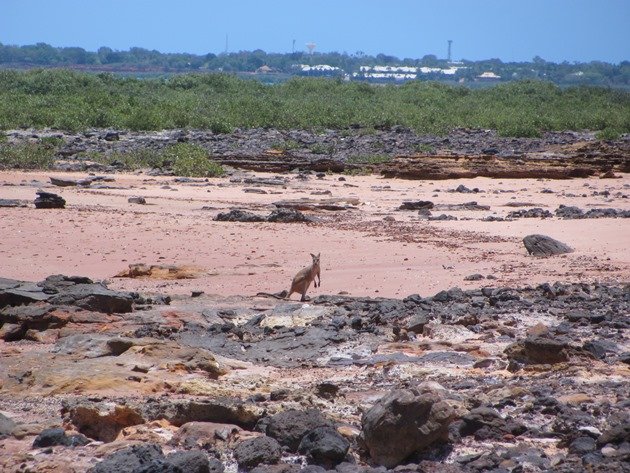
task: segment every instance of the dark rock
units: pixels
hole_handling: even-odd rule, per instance
[[[77,181],[73,179],[69,179],[54,177],[50,176],[49,179],[51,184],[56,186],[63,187],[73,187],[78,185]]]
[[[461,184],[451,192],[466,193],[470,193],[479,192],[479,189],[476,188],[472,190],[466,187],[465,185]]]
[[[275,439],[281,444],[288,447],[294,453],[298,448],[303,437],[310,431],[319,427],[333,427],[333,424],[317,410],[311,409],[305,411],[290,409],[279,413],[269,418],[266,428],[266,434]]]
[[[128,203],[131,203],[144,205],[147,203],[145,198],[141,196],[133,196],[128,198]]]
[[[33,443],[33,448],[40,448],[54,446],[83,446],[91,441],[82,435],[77,435],[67,436],[64,429],[60,428],[49,428],[41,432],[35,439]]]
[[[602,433],[602,435],[597,439],[597,443],[599,446],[603,446],[607,444],[620,444],[623,442],[630,442],[630,418],[627,418],[623,421],[618,424],[611,427]]]
[[[234,457],[238,463],[239,467],[249,469],[254,467],[262,463],[269,464],[274,464],[278,463],[282,455],[282,450],[280,444],[274,439],[267,436],[260,436],[240,442],[234,449]]]
[[[608,353],[615,353],[619,351],[619,350],[615,343],[608,340],[591,340],[583,344],[584,349],[592,354],[595,358],[600,359],[604,359]]]
[[[317,385],[315,391],[318,396],[325,399],[334,399],[338,395],[339,391],[339,386],[333,383],[327,382],[322,382]]]
[[[478,211],[485,211],[490,210],[490,206],[478,204],[476,201],[472,201],[459,204],[440,204],[435,207],[436,210],[461,211],[459,210]]]
[[[274,465],[260,465],[251,470],[251,473],[300,473],[301,469],[300,465],[294,464],[282,463]]]
[[[374,406],[364,414],[362,419],[363,439],[372,459],[378,464],[391,468],[397,465],[412,454],[422,450],[436,442],[444,442],[448,440],[448,427],[454,418],[455,413],[448,403],[442,400],[438,394],[432,392],[420,394],[413,390],[406,389],[392,391],[376,402]]]
[[[467,299],[466,294],[461,289],[457,287],[453,287],[446,291],[441,291],[431,298],[435,302],[442,302],[463,301]]]
[[[583,436],[577,438],[571,442],[568,449],[569,453],[578,455],[582,456],[590,452],[595,451],[596,447],[596,441],[592,438],[587,436]]]
[[[215,458],[212,458],[208,460],[208,469],[209,473],[224,473],[225,469],[223,463],[219,460]],[[185,473],[188,470],[184,470]]]
[[[62,445],[67,445],[68,439],[65,432],[64,428],[51,428],[43,431],[36,437],[33,443],[33,447],[37,448],[53,446]]]
[[[141,466],[134,470],[133,469],[133,473],[184,473],[184,471],[178,467],[168,462],[157,460]]]
[[[554,216],[550,211],[540,208],[536,207],[531,209],[514,211],[508,213],[507,218],[550,218]]]
[[[573,323],[581,322],[583,320],[589,323],[594,323],[594,324],[602,322],[605,318],[604,314],[599,314],[586,311],[582,310],[572,310],[567,313],[566,317],[569,321]]]
[[[209,422],[233,424],[249,429],[253,427],[260,419],[261,414],[255,404],[244,402],[238,399],[218,397],[195,400],[166,400],[162,402],[144,403],[139,404],[133,409],[144,419],[149,420],[167,419],[172,425],[181,426],[188,422]]]
[[[49,302],[54,305],[75,305],[87,310],[108,313],[127,313],[132,311],[132,307],[133,299],[131,293],[111,290],[101,284],[79,284],[67,287],[63,291],[49,299]]]
[[[484,279],[484,276],[478,273],[477,273],[464,277],[465,282],[466,281],[476,281]]]
[[[186,473],[210,473],[211,471],[209,461],[207,456],[202,450],[192,450],[188,451],[179,451],[169,454],[166,458],[167,462],[179,468]],[[218,462],[221,467],[221,473],[223,470],[223,465],[219,462]],[[216,465],[214,471],[219,473],[216,469]]]
[[[272,222],[288,223],[305,222],[309,222],[313,221],[313,219],[305,215],[298,210],[290,208],[279,208],[274,210],[273,210],[267,218],[267,221]]]
[[[319,427],[307,433],[302,439],[298,448],[298,452],[306,455],[309,463],[314,463],[330,469],[345,459],[350,446],[349,442],[334,429],[330,427]]]
[[[255,214],[250,212],[237,209],[233,209],[226,213],[220,213],[213,219],[216,221],[244,222],[261,222],[266,221],[265,217],[261,216]]]
[[[563,362],[568,360],[568,355],[567,351],[568,343],[567,339],[560,337],[554,339],[543,336],[531,336],[522,341],[517,342],[507,347],[505,352],[509,359],[528,364],[551,364]]]
[[[535,256],[546,257],[573,252],[573,249],[563,243],[544,235],[533,234],[524,237],[523,242],[529,254]]]
[[[4,207],[7,208],[23,207],[27,207],[27,206],[26,202],[16,199],[0,199],[0,208]]]
[[[120,138],[120,136],[118,132],[115,132],[111,131],[104,134],[103,138],[106,141],[118,141]]]
[[[60,196],[56,194],[42,191],[37,191],[36,193],[38,196],[34,202],[36,208],[41,209],[61,209],[65,208],[66,201]]]
[[[72,354],[81,355],[86,358],[97,358],[107,356],[119,356],[133,346],[134,340],[130,338],[110,336],[103,334],[75,334],[58,339],[52,351],[55,353]]]
[[[438,216],[429,216],[428,219],[430,221],[447,221],[458,220],[458,218],[454,216],[450,215],[442,214]]]
[[[424,313],[420,313],[413,316],[409,321],[407,325],[407,330],[415,333],[419,334],[423,333],[424,326],[429,323],[430,319],[429,315]]]
[[[89,473],[136,473],[147,467],[155,468],[155,471],[164,471],[159,469],[164,462],[165,458],[159,445],[155,444],[140,444],[125,448],[117,451],[112,454],[105,457],[103,461],[89,470]]]
[[[17,306],[47,300],[49,297],[39,285],[5,278],[0,278],[0,308],[7,306]]]
[[[1,413],[0,414],[0,439],[4,438],[10,435],[17,424],[13,420]]]
[[[432,209],[434,206],[433,202],[429,201],[404,201],[399,207],[400,210],[413,210],[428,209]]]
[[[481,441],[496,440],[500,440],[507,434],[517,436],[523,434],[527,429],[522,424],[507,419],[503,419],[495,409],[487,407],[479,407],[471,410],[468,414],[464,415],[459,423],[459,433],[462,437],[474,435],[476,439]]]
[[[557,217],[567,219],[582,218],[584,213],[579,207],[571,206],[560,205],[558,209],[556,209],[555,213]]]

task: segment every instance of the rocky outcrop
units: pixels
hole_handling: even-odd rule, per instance
[[[408,128],[396,126],[366,132],[360,129],[326,130],[322,133],[303,130],[245,129],[218,135],[202,130],[174,130],[157,133],[103,130],[85,134],[66,133],[61,136],[66,144],[60,147],[57,168],[62,170],[112,172],[117,170],[116,163],[110,166],[75,159],[80,155],[92,152],[111,153],[125,153],[140,149],[160,150],[164,147],[182,140],[202,146],[210,152],[214,160],[225,166],[267,172],[289,172],[296,169],[320,172],[341,172],[367,168],[388,177],[423,179],[469,178],[478,176],[502,178],[544,178],[563,179],[596,175],[608,176],[618,172],[630,172],[630,145],[628,139],[611,142],[596,141],[592,133],[566,132],[549,132],[538,138],[519,138],[499,137],[494,130],[454,129],[446,136],[418,135]],[[35,136],[46,136],[45,132],[34,130],[10,130],[5,134],[15,141],[31,139]],[[361,156],[387,156],[387,162],[379,164],[361,164]],[[116,140],[107,140],[102,137],[112,133],[120,138]],[[284,142],[292,143],[291,149],[277,148]]]
[[[373,461],[388,468],[393,468],[412,454],[420,451],[437,442],[446,442],[448,438],[448,427],[455,417],[455,412],[446,401],[436,393],[421,393],[411,390],[395,390],[383,397],[369,410],[365,413],[362,419],[362,436],[367,449]]]
[[[543,257],[548,257],[563,254],[574,252],[572,248],[565,244],[548,236],[536,234],[532,234],[523,238],[523,243],[529,254],[534,256]]]
[[[1,471],[18,458],[34,471],[63,471],[64,461],[83,471],[201,471],[217,472],[234,467],[233,458],[245,469],[258,472],[368,472],[369,465],[382,464],[379,470],[479,472],[495,469],[579,471],[586,464],[613,471],[627,459],[627,348],[630,306],[627,287],[619,285],[556,283],[524,288],[486,286],[468,290],[454,287],[429,297],[413,295],[400,299],[323,295],[304,304],[287,301],[245,299],[177,298],[173,307],[144,308],[123,314],[93,312],[74,306],[52,306],[46,301],[2,308],[4,326],[28,324],[27,342],[3,341],[8,363],[0,363],[0,409],[8,415],[0,417]],[[32,289],[50,297],[80,284],[94,284],[80,277],[56,277]],[[46,453],[25,457],[10,450],[20,442],[27,453],[35,447]],[[4,280],[4,289],[26,284]],[[308,466],[291,463],[297,453]]]

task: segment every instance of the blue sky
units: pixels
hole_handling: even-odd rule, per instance
[[[316,51],[377,54],[382,53],[401,57],[420,58],[426,54],[447,57],[447,40],[453,40],[452,58],[474,60],[498,58],[504,61],[529,61],[536,55],[553,62],[598,60],[615,63],[630,59],[630,0],[289,0],[107,0],[0,0],[0,43],[24,45],[42,42],[57,46],[79,46],[92,52],[104,45],[120,51],[134,46],[166,52],[219,53],[224,51],[227,37],[229,51],[262,49],[268,52],[291,52],[295,40],[295,50],[306,50],[305,43],[316,42]]]

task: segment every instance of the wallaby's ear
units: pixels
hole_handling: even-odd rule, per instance
[[[317,256],[312,253],[309,254],[313,257],[311,258],[317,258]]]

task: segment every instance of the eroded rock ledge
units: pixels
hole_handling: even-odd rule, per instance
[[[95,153],[125,153],[140,149],[159,150],[168,145],[180,142],[194,143],[207,149],[214,160],[224,165],[257,171],[286,172],[298,169],[302,170],[343,172],[366,168],[390,177],[413,179],[427,179],[470,178],[479,176],[502,178],[547,178],[560,179],[598,175],[612,177],[615,172],[630,172],[630,136],[612,142],[596,141],[592,132],[547,132],[540,138],[504,138],[489,130],[456,129],[444,137],[417,134],[404,127],[393,127],[389,129],[371,130],[356,128],[344,130],[325,130],[321,132],[263,129],[238,130],[229,134],[214,134],[208,131],[194,130],[176,130],[157,132],[129,132],[118,130],[94,130],[78,134],[36,130],[16,130],[5,132],[10,142],[38,139],[42,137],[54,136],[63,140],[58,153],[59,162],[57,166],[61,170],[113,172],[117,165],[106,166],[85,160]]]

